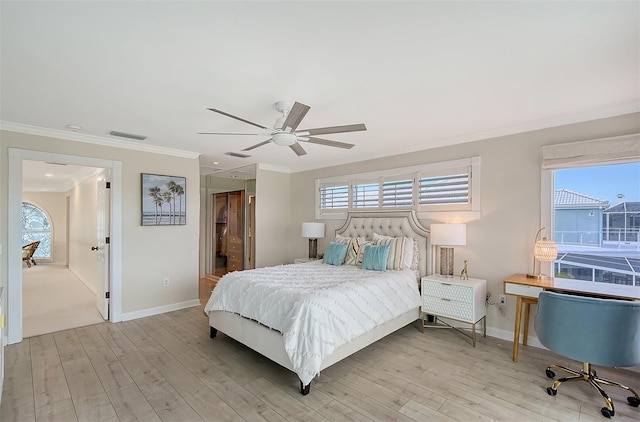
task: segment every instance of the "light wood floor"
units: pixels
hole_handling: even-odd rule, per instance
[[[567,362],[549,352],[531,347],[522,347],[518,364],[510,361],[512,343],[483,337],[473,349],[467,339],[454,331],[434,329],[422,333],[412,326],[406,327],[324,371],[312,384],[310,395],[299,395],[299,382],[295,374],[269,361],[222,334],[213,340],[209,338],[207,320],[199,306],[189,309],[117,324],[106,323],[34,337],[6,348],[6,371],[0,415],[2,421],[214,421],[472,421],[514,421],[581,420],[604,421],[599,410],[604,404],[596,391],[583,382],[562,385],[556,397],[548,396],[544,389],[551,383],[543,373],[548,362]],[[614,421],[640,421],[640,409],[627,406],[625,392],[608,388],[617,405]],[[633,371],[601,369],[598,374],[640,388],[640,376]]]

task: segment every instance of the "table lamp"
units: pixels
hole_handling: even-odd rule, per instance
[[[466,224],[430,224],[431,244],[434,245],[440,246],[440,275],[453,276],[454,254],[454,248],[451,246],[461,246],[466,245]]]
[[[317,238],[324,238],[325,225],[324,223],[308,222],[303,222],[301,232],[302,237],[309,238],[309,258],[313,259],[317,257]]]
[[[557,243],[544,237],[540,240],[537,240],[539,235],[546,228],[542,227],[537,233],[535,238],[536,240],[534,244],[534,251],[533,274],[527,274],[527,278],[548,279],[554,277],[541,274],[541,264],[538,265],[538,270],[536,273],[536,261],[540,262],[552,262],[556,260],[558,251]]]

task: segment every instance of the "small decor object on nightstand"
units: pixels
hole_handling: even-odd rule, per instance
[[[460,277],[463,280],[468,280],[468,269],[467,260],[464,260],[464,266],[461,272]]]

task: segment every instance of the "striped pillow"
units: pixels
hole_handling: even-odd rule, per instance
[[[378,245],[389,244],[390,248],[387,263],[387,269],[394,270],[410,269],[413,256],[414,243],[412,238],[404,237],[396,237],[384,236],[374,233],[373,245]]]
[[[347,252],[345,258],[344,265],[357,265],[361,264],[362,260],[362,254],[364,249],[364,245],[368,243],[364,237],[353,238],[336,235],[335,243],[348,243]],[[360,251],[360,257],[358,256]]]

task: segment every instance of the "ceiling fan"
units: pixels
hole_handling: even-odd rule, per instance
[[[299,130],[297,128],[309,110],[309,106],[297,102],[287,101],[278,101],[275,105],[276,110],[282,113],[282,117],[278,118],[272,128],[261,125],[214,108],[209,108],[209,110],[265,130],[259,133],[235,133],[213,132],[200,132],[200,134],[229,135],[256,135],[269,136],[271,137],[267,140],[246,148],[242,151],[248,151],[272,142],[278,145],[290,147],[298,156],[307,154],[300,143],[305,142],[348,149],[352,148],[354,144],[339,142],[315,137],[315,135],[322,135],[348,132],[365,131],[367,127],[363,124],[358,124]]]

